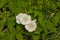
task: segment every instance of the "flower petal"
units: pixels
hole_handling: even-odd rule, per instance
[[[16,20],[16,23],[20,24],[20,21],[18,20]]]
[[[31,21],[29,24],[25,25],[25,29],[30,32],[32,32],[36,30],[37,26],[35,21]]]
[[[23,25],[28,24],[31,20],[31,16],[29,15],[24,14],[24,16],[23,14],[20,20],[20,21]]]

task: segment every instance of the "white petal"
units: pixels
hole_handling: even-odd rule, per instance
[[[22,13],[21,13],[17,15],[16,18],[17,19],[22,18],[20,17],[24,14]]]
[[[16,21],[19,25],[20,24],[20,20],[23,15],[25,15],[25,13],[21,13],[17,15],[16,17]]]
[[[35,21],[31,21],[29,24],[25,25],[25,29],[30,32],[32,32],[36,30],[37,26]],[[30,28],[30,26],[31,26],[31,27]]]
[[[16,20],[16,23],[20,24],[20,21],[18,20]]]
[[[23,14],[20,20],[20,21],[23,25],[28,24],[31,20],[31,16],[29,15],[24,14],[24,16]]]

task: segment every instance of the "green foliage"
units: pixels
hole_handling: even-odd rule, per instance
[[[38,35],[34,35],[32,36],[33,40],[39,40],[40,38],[40,36]]]
[[[23,38],[22,33],[18,32],[17,34],[16,32],[16,36],[17,40],[23,40]]]
[[[0,0],[0,8],[6,5],[6,4],[8,0]]]
[[[48,39],[53,40],[59,40],[60,36],[59,37],[60,33],[59,35],[60,31],[60,1],[58,0],[0,0],[0,40],[50,40]],[[16,18],[15,20],[17,14],[18,15],[20,13],[25,13],[31,15],[32,19],[37,19],[36,23],[37,25],[37,29],[33,32],[29,33],[31,32],[28,32],[23,26],[25,25],[17,24],[16,22]]]

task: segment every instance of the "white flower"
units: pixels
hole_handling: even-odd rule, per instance
[[[17,15],[16,17],[16,21],[19,25],[20,23],[20,19],[23,14],[21,13]]]
[[[16,21],[19,25],[20,23],[24,25],[29,23],[31,20],[31,16],[24,13],[20,13],[20,14],[16,16]]]
[[[31,32],[35,31],[37,27],[36,22],[36,20],[32,21],[25,25],[25,29],[30,32]]]
[[[16,21],[19,25],[20,23],[24,25],[25,25],[25,29],[30,32],[31,32],[35,31],[37,27],[36,22],[36,20],[31,21],[31,16],[24,13],[21,13],[16,16]]]
[[[20,24],[20,21],[18,20],[16,20],[16,23]]]
[[[20,22],[24,25],[28,24],[31,20],[31,16],[29,15],[24,14],[24,16],[23,14],[20,20]]]

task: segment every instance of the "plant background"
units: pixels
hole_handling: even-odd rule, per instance
[[[60,40],[60,0],[0,0],[0,40]],[[26,30],[23,25],[19,24],[16,23],[16,18],[15,20],[16,16],[17,15],[20,13],[25,13],[29,15],[31,15],[32,19],[33,21],[33,19],[37,19],[36,25],[37,23],[37,29],[33,32],[31,33]]]

